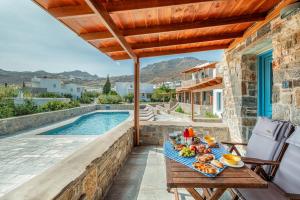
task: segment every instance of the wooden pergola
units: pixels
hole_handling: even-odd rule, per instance
[[[134,114],[135,142],[137,146],[139,142],[139,82],[140,58],[211,50],[233,48],[241,41],[246,38],[274,18],[278,16],[282,8],[296,1],[297,0],[32,0],[86,41],[114,60],[133,59],[134,63]]]

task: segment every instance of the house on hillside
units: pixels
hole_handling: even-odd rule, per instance
[[[134,92],[134,86],[133,82],[116,82],[115,85],[115,90],[119,95],[123,97],[129,94],[133,94]],[[140,100],[143,101],[151,101],[151,97],[154,89],[154,85],[149,83],[141,83],[140,86]]]
[[[176,89],[176,88],[181,86],[181,81],[177,80],[179,81],[170,81],[159,83],[154,85],[154,89],[160,88],[160,87],[164,85],[170,89]]]
[[[220,117],[223,111],[223,95],[222,74],[220,69],[217,63],[205,63],[207,64],[198,65],[194,67],[188,69],[182,72],[184,77],[181,83],[181,87],[176,88],[176,98],[183,110],[187,113],[191,113],[193,119],[195,116],[204,117],[213,114]]]
[[[34,77],[31,81],[31,87],[37,89],[35,88],[40,88],[40,90],[47,91],[47,92],[56,93],[62,95],[67,94],[71,94],[73,98],[80,98],[84,90],[84,88],[83,87],[73,83],[65,84],[60,80],[59,79],[41,78]]]

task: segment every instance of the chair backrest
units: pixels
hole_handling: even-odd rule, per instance
[[[252,135],[248,143],[246,151],[246,156],[249,157],[262,159],[267,160],[271,160],[278,161],[282,155],[281,152],[284,146],[287,139],[293,131],[293,126],[291,123],[283,121],[273,121],[267,118],[263,118],[259,117],[257,122],[252,132]],[[267,173],[270,174],[272,168],[269,166],[265,166],[264,168]]]
[[[258,118],[257,122],[253,130],[246,149],[246,156],[249,157],[257,158],[267,160],[273,160],[273,157],[282,138],[281,128],[285,124],[278,121],[271,121],[270,119],[266,118],[260,118],[262,117]]]
[[[287,193],[300,194],[300,181],[299,177],[300,171],[300,162],[299,164],[300,156],[300,127],[297,127],[293,134],[291,135],[289,139],[287,139],[288,147],[282,159],[279,167],[275,176],[273,180],[273,182]]]

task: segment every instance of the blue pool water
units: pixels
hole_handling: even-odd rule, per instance
[[[42,133],[42,135],[98,135],[102,134],[116,126],[127,119],[129,116],[129,112],[97,112],[99,113],[94,113],[82,116],[74,122],[64,126]]]

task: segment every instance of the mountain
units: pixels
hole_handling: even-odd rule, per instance
[[[101,78],[96,75],[92,75],[87,72],[85,72],[78,70],[66,72],[56,73],[51,73],[44,71],[38,71],[32,72],[28,71],[18,72],[12,71],[8,71],[0,69],[0,84],[8,83],[9,84],[16,84],[20,85],[24,82],[30,82],[33,77],[39,77],[58,78],[67,83],[70,82],[88,86],[96,86],[103,85],[106,80],[106,76]],[[141,82],[158,83],[169,81],[180,80],[181,78],[181,72],[186,69],[201,64],[208,62],[209,61],[202,60],[192,57],[187,57],[183,58],[178,58],[160,62],[147,65],[147,66],[141,69]],[[121,76],[111,76],[110,79],[112,83],[117,82],[129,82],[133,81],[133,75],[125,75]]]
[[[83,72],[78,70],[66,72],[56,73],[51,73],[44,71],[37,71],[33,72],[27,71],[20,72],[12,71],[8,71],[0,69],[0,84],[8,83],[9,84],[21,84],[24,82],[30,82],[33,77],[43,77],[54,78],[58,78],[64,81],[65,82],[70,82],[79,83],[81,84],[87,81],[95,81],[100,79],[97,75],[92,75],[86,72]]]
[[[196,58],[192,57],[185,57],[183,58],[178,58],[151,64],[150,64],[145,67],[141,69],[141,74],[140,76],[141,82],[158,83],[169,81],[171,81],[180,80],[182,76],[180,73],[186,69],[193,67],[197,65],[206,63],[209,61],[204,60],[200,60]],[[125,75],[127,76],[123,76],[111,77],[111,81],[114,82],[118,81],[119,82],[128,82],[133,81],[133,75]]]

